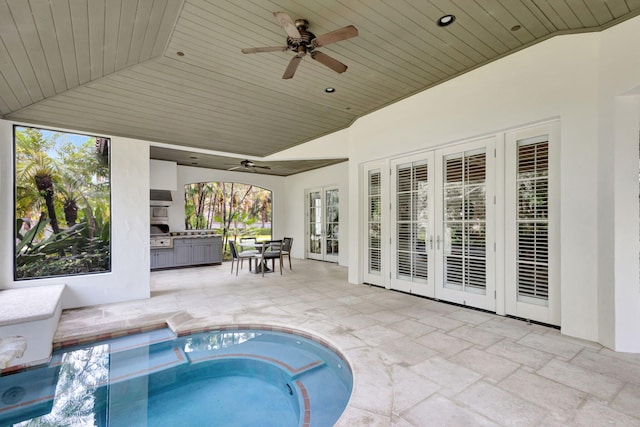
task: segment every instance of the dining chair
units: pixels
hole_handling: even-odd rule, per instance
[[[284,237],[283,240],[282,251],[282,255],[283,259],[285,256],[289,259],[290,270],[292,270],[291,263],[291,258],[290,253],[293,241],[293,238],[289,237]]]
[[[257,258],[256,263],[260,262],[263,278],[266,268],[268,259],[272,259],[272,269],[275,273],[275,260],[279,258],[280,272],[282,276],[282,268],[283,264],[282,253],[283,240],[273,240],[262,243],[261,253],[253,256]],[[256,264],[256,268],[258,268],[258,264]]]
[[[230,240],[229,243],[230,248],[232,257],[231,272],[233,273],[234,260],[236,264],[236,277],[238,274],[239,268],[242,268],[243,263],[244,259],[249,259],[249,270],[251,270],[251,262],[255,256],[255,252],[248,253],[244,252],[239,252],[235,242]]]

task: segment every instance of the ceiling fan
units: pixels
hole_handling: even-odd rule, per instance
[[[285,51],[289,50],[296,53],[289,63],[282,77],[284,79],[291,79],[294,75],[299,64],[303,58],[307,53],[313,59],[333,70],[339,73],[343,73],[347,70],[347,66],[341,62],[315,49],[333,43],[354,37],[358,35],[357,29],[352,25],[347,26],[330,32],[317,37],[312,33],[307,30],[309,23],[306,19],[298,19],[294,22],[290,15],[285,12],[274,12],[273,14],[276,19],[284,28],[288,36],[286,40],[286,46],[263,47],[241,49],[242,53],[247,54],[269,52]]]
[[[247,160],[242,160],[239,165],[237,165],[226,170],[231,171],[244,168],[244,169],[249,170],[252,172],[256,172],[256,168],[268,170],[272,169],[268,166],[266,166],[256,165],[253,161]]]

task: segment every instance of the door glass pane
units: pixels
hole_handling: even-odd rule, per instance
[[[518,141],[518,164],[516,181],[517,189],[517,253],[516,257],[517,269],[517,284],[518,300],[525,301],[531,303],[546,304],[548,299],[548,251],[549,247],[548,232],[548,171],[549,153],[548,140],[537,138],[532,140]]]
[[[428,253],[427,255],[428,227],[429,216],[428,211],[428,167],[425,161],[417,161],[396,166],[396,278],[406,280],[427,280]]]
[[[367,237],[368,270],[369,274],[380,274],[381,270],[381,191],[381,175],[379,170],[373,170],[368,173],[368,205],[369,210],[368,215],[368,239]]]
[[[325,190],[326,215],[325,220],[327,233],[326,237],[327,241],[326,240],[327,255],[335,256],[339,255],[338,239],[339,205],[339,193],[338,189]]]
[[[322,223],[321,213],[322,214],[321,204],[322,202],[320,192],[311,192],[309,195],[309,246],[308,251],[312,254],[321,254]]]
[[[444,194],[445,199],[444,202],[444,213],[445,221],[458,221],[462,219],[463,215],[463,203],[462,190],[461,186],[457,186],[459,187],[446,188]]]
[[[485,294],[486,282],[486,157],[485,151],[476,151],[453,154],[444,158],[445,178],[444,200],[443,202],[445,267],[444,276],[444,286],[450,288],[476,293]]]

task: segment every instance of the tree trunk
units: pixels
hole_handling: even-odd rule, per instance
[[[76,223],[77,219],[77,212],[78,208],[76,200],[68,200],[64,202],[63,208],[66,222],[68,227],[72,226]]]
[[[54,188],[53,187],[53,180],[51,175],[47,173],[37,173],[34,178],[36,187],[41,195],[45,200],[46,205],[51,226],[54,234],[59,234],[60,230],[53,201]]]
[[[59,234],[60,230],[57,218],[53,201],[53,190],[48,188],[45,192],[45,201],[51,226],[54,234]]]

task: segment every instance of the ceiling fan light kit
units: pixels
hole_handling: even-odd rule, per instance
[[[308,54],[313,59],[338,73],[342,73],[346,71],[348,67],[338,60],[314,49],[354,37],[358,35],[357,29],[352,25],[347,26],[330,32],[317,37],[307,29],[310,23],[305,19],[300,18],[294,21],[286,12],[274,12],[273,14],[276,19],[283,27],[287,35],[286,46],[262,47],[241,49],[242,53],[246,54],[270,52],[285,51],[291,51],[297,53],[290,61],[282,77],[284,79],[291,79],[294,75],[302,58]]]

